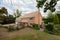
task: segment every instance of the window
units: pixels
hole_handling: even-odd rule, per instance
[[[31,20],[35,17],[29,17],[30,21]]]

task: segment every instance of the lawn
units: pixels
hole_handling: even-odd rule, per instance
[[[2,28],[2,29],[0,28],[0,34],[2,35],[0,36],[0,40],[60,40],[60,36],[52,35],[47,33],[48,33],[42,32],[40,30],[31,29],[31,28],[25,28],[18,31],[14,31],[14,32],[7,32],[8,31]],[[4,31],[6,31],[4,32]],[[3,30],[2,30],[3,29]],[[1,31],[2,31],[2,32]]]

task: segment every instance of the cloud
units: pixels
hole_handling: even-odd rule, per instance
[[[23,14],[28,13],[34,11],[36,11],[37,10],[36,5],[36,0],[3,0],[1,7],[2,5],[7,8],[9,13],[11,14],[15,11],[13,10],[20,9],[18,10],[22,11]],[[42,9],[41,8],[40,12],[41,10],[42,16],[44,13]]]
[[[3,0],[3,3],[11,4],[10,0]]]
[[[60,1],[58,1],[56,6],[55,9],[56,7],[56,11],[60,11]]]

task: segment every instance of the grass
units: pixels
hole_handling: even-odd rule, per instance
[[[36,30],[28,28],[23,29],[21,30],[8,33],[5,37],[0,38],[0,40],[60,40],[60,36],[53,35],[43,32],[39,31],[41,30]]]

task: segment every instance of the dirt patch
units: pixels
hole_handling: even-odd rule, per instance
[[[45,39],[50,40],[56,40],[54,39],[59,40],[60,40],[60,36],[52,35],[48,34],[44,32],[39,31],[41,30],[35,30],[30,28],[26,28],[16,31],[18,30],[11,32],[7,32],[7,29],[3,28],[0,28],[0,40],[15,40],[20,39],[18,40],[23,39],[23,40],[28,39],[34,39],[35,40],[36,39],[47,40]]]
[[[9,37],[17,34],[20,35],[21,35],[28,31],[33,30],[30,28],[25,28],[17,31],[17,30],[12,32],[8,32],[7,29],[3,28],[0,28],[0,38],[7,37]]]
[[[0,38],[6,35],[7,35],[8,31],[7,33],[7,29],[3,28],[0,28]]]

